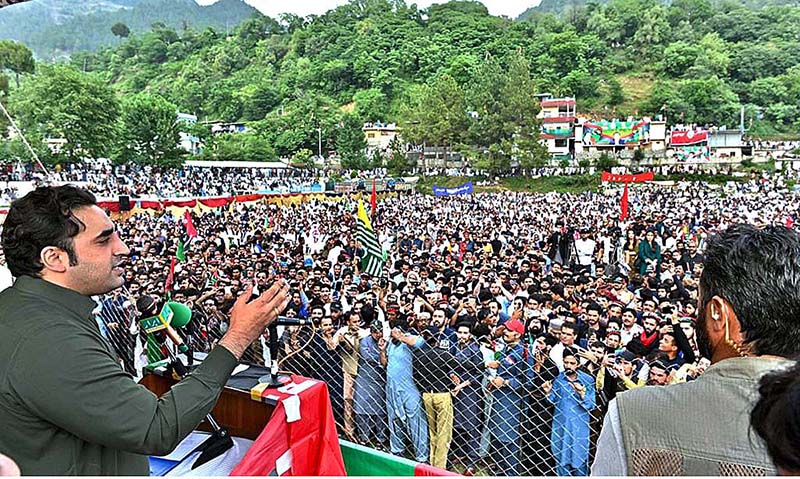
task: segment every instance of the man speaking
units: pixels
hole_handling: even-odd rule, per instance
[[[621,393],[610,404],[599,440],[592,474],[604,476],[635,475],[657,476],[678,475],[707,476],[775,475],[776,471],[764,446],[749,429],[749,414],[756,397],[759,378],[766,372],[790,366],[792,362],[785,359],[796,356],[800,350],[800,294],[800,238],[796,232],[781,226],[758,229],[749,225],[734,225],[721,232],[709,242],[705,255],[704,270],[700,280],[698,318],[696,332],[702,355],[711,359],[712,365],[698,379],[682,384],[657,388],[647,387]]]
[[[88,192],[72,186],[40,187],[12,204],[3,228],[2,245],[15,284],[0,294],[0,451],[11,457],[24,475],[149,475],[148,455],[166,455],[212,410],[223,387],[245,349],[288,304],[287,285],[281,280],[250,303],[250,289],[241,295],[231,311],[229,330],[199,368],[160,398],[134,382],[117,361],[90,313],[96,304],[89,296],[107,293],[123,285],[123,269],[129,250],[116,233],[115,226]]]

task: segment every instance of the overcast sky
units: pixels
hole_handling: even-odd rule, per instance
[[[244,0],[249,4],[260,10],[263,14],[275,18],[278,14],[290,12],[302,16],[313,14],[321,14],[340,5],[347,3],[347,0],[297,0],[290,2],[283,0]],[[540,0],[482,0],[492,15],[504,15],[515,18],[531,6],[538,4]],[[416,3],[420,8],[424,8],[434,3],[446,3],[446,0],[406,0],[407,4]],[[218,0],[196,0],[199,4],[204,5],[214,3]]]

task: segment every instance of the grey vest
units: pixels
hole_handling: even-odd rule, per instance
[[[749,426],[749,415],[757,395],[758,379],[770,370],[792,365],[790,361],[754,358],[730,358],[713,365],[698,379],[682,384],[663,387],[644,387],[616,395],[629,475],[660,476],[676,475],[707,476],[776,475],[776,471],[762,443]]]

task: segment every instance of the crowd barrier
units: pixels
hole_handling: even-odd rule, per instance
[[[454,394],[433,395],[425,392],[433,375],[442,371],[422,370],[417,362],[408,372],[415,385],[406,384],[400,396],[387,385],[387,370],[369,344],[357,346],[358,353],[350,354],[343,344],[331,348],[318,327],[279,327],[281,372],[298,374],[325,381],[329,387],[332,408],[340,439],[371,448],[365,449],[350,445],[345,456],[349,471],[364,474],[366,462],[391,475],[425,475],[424,464],[428,463],[459,474],[489,475],[556,476],[561,455],[585,455],[587,467],[593,458],[607,403],[598,391],[593,393],[593,404],[570,423],[574,429],[560,430],[559,447],[553,448],[553,428],[558,427],[555,406],[548,400],[541,382],[553,379],[540,372],[533,374],[534,360],[522,365],[526,378],[512,394],[499,397],[488,385],[489,374],[482,367],[457,370],[461,380],[472,382]],[[141,368],[159,357],[137,326],[134,299],[118,293],[101,298],[96,314],[110,342],[118,352],[122,366],[133,375],[140,374]],[[179,330],[196,351],[209,352],[226,331],[227,318],[205,314],[201,305],[193,308],[192,327]],[[269,354],[267,339],[263,338],[251,345],[242,358],[244,362],[266,365]],[[534,358],[533,345],[526,342],[527,358]],[[348,354],[358,366],[353,376],[352,364],[348,365]],[[361,342],[369,341],[365,330]],[[403,411],[403,418],[395,411]],[[391,460],[391,453],[399,459]],[[507,442],[498,442],[498,436]]]

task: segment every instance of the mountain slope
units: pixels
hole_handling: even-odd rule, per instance
[[[132,34],[140,34],[150,30],[152,24],[158,22],[177,29],[189,27],[199,30],[209,26],[221,31],[231,29],[258,11],[239,0],[222,0],[210,6],[200,6],[192,0],[81,0],[80,5],[72,0],[39,0],[0,9],[0,39],[13,39],[27,44],[40,59],[51,59],[70,55],[79,51],[93,51],[103,46],[115,45],[120,41],[111,32],[111,27],[118,21],[128,26]]]

